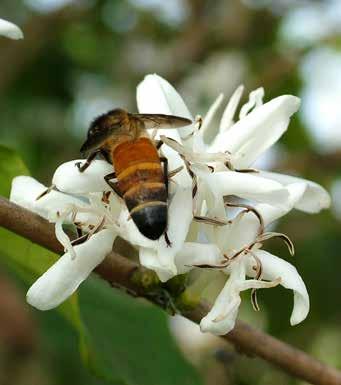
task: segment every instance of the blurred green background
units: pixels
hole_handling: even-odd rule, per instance
[[[0,37],[0,143],[17,151],[32,175],[48,185],[54,170],[60,163],[77,157],[89,123],[96,115],[114,107],[136,111],[135,88],[146,74],[156,72],[174,84],[183,96],[193,114],[204,114],[217,95],[222,91],[227,99],[238,85],[244,83],[248,92],[260,86],[265,87],[265,100],[287,92],[302,97],[302,105],[281,141],[259,161],[258,166],[309,178],[325,186],[332,194],[333,202],[331,210],[312,216],[294,211],[279,222],[277,230],[288,234],[296,245],[296,256],[293,262],[303,277],[311,297],[311,310],[307,321],[293,328],[289,324],[293,293],[280,288],[259,292],[260,313],[254,313],[246,295],[239,317],[341,369],[341,278],[340,231],[341,210],[341,2],[337,0],[320,1],[296,0],[116,0],[0,0],[0,17],[15,22],[23,28],[25,39],[17,42]],[[169,321],[166,315],[141,301],[133,299],[92,279],[80,291],[79,301],[83,320],[88,329],[81,332],[81,342],[85,334],[95,348],[102,379],[95,379],[84,367],[78,352],[77,327],[59,312],[39,313],[26,305],[24,294],[30,279],[4,263],[0,276],[0,384],[26,385],[93,384],[111,383],[136,385],[191,384],[302,384],[258,359],[244,356],[216,338],[201,334],[179,321]],[[19,240],[2,231],[2,261],[16,249]],[[272,243],[269,249],[276,255],[288,257],[284,246]],[[30,249],[30,252],[45,254],[43,250]]]

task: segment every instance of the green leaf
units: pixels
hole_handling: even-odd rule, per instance
[[[9,197],[11,186],[12,179],[16,176],[21,175],[29,175],[29,172],[27,168],[24,163],[14,150],[8,148],[0,144],[0,195],[7,197]]]
[[[0,261],[9,268],[25,282],[30,285],[54,263],[58,259],[57,255],[5,229],[0,228]],[[78,295],[74,294],[66,301],[56,309],[77,333],[79,337],[79,348],[82,359],[84,363],[96,376],[105,380],[109,383],[118,384],[123,384],[125,383],[114,378],[102,368],[101,361],[97,356],[94,345],[84,324],[81,318],[78,300]]]
[[[81,289],[82,319],[79,312],[78,296],[75,294],[56,309],[63,317],[77,332],[79,336],[79,348],[83,362],[96,376],[111,384],[147,385],[151,384],[168,385],[174,384],[183,385],[191,385],[200,384],[198,374],[184,359],[175,344],[168,330],[166,315],[154,306],[129,297],[111,288],[104,282],[97,279],[90,279]],[[9,267],[26,282],[30,284],[52,264],[58,258],[55,254],[23,238],[0,227],[0,260]]]
[[[161,310],[146,301],[133,298],[112,287],[96,277],[91,277],[80,289],[80,301],[83,317],[91,333],[92,337],[96,342],[96,346],[100,348],[103,364],[109,373],[116,373],[116,377],[123,377],[129,385],[148,385],[152,384],[165,385],[198,385],[202,383],[197,372],[183,357],[170,334],[167,323],[167,315]]]
[[[30,285],[41,275],[58,259],[58,255],[51,252],[33,243],[26,239],[8,231],[4,228],[0,228],[0,260],[21,278],[25,282]],[[81,355],[85,363],[96,372],[100,373],[95,364],[96,359],[87,333],[86,328],[81,319],[77,294],[76,293],[56,309],[77,332],[79,336],[79,344]],[[14,177],[20,175],[30,175],[21,158],[12,150],[0,145],[0,194],[7,196],[10,194],[11,182]]]

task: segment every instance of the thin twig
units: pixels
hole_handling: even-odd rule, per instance
[[[288,373],[313,384],[322,385],[341,385],[341,372],[334,368],[330,367],[301,351],[238,320],[233,331],[222,337],[231,343],[239,350],[251,356],[258,356]],[[41,217],[0,197],[0,225],[56,253],[63,253],[63,248],[56,239],[53,225]],[[147,297],[144,282],[148,277],[152,278],[152,272],[130,260],[112,251],[106,258],[102,264],[97,267],[96,273],[113,287],[123,287],[129,292]],[[206,304],[202,303],[194,309],[183,314],[187,318],[197,323],[207,314],[209,308]],[[142,277],[140,280],[135,277]]]

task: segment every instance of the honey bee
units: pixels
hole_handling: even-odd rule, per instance
[[[89,128],[87,138],[80,151],[91,152],[84,164],[77,163],[80,172],[84,172],[99,152],[114,168],[114,172],[105,176],[105,180],[108,184],[125,202],[132,219],[141,233],[146,237],[155,241],[165,234],[166,242],[170,244],[166,231],[167,225],[168,175],[167,159],[159,156],[158,151],[162,142],[157,143],[149,137],[147,129],[168,128],[179,128],[193,123],[188,119],[176,116],[157,114],[133,114],[121,109],[114,109],[94,119]]]

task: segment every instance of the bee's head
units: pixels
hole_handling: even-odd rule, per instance
[[[94,149],[99,148],[108,138],[114,134],[116,130],[120,128],[125,119],[127,119],[127,112],[122,109],[113,109],[104,114],[99,116],[91,123],[87,134],[87,138],[80,150],[82,153]]]

